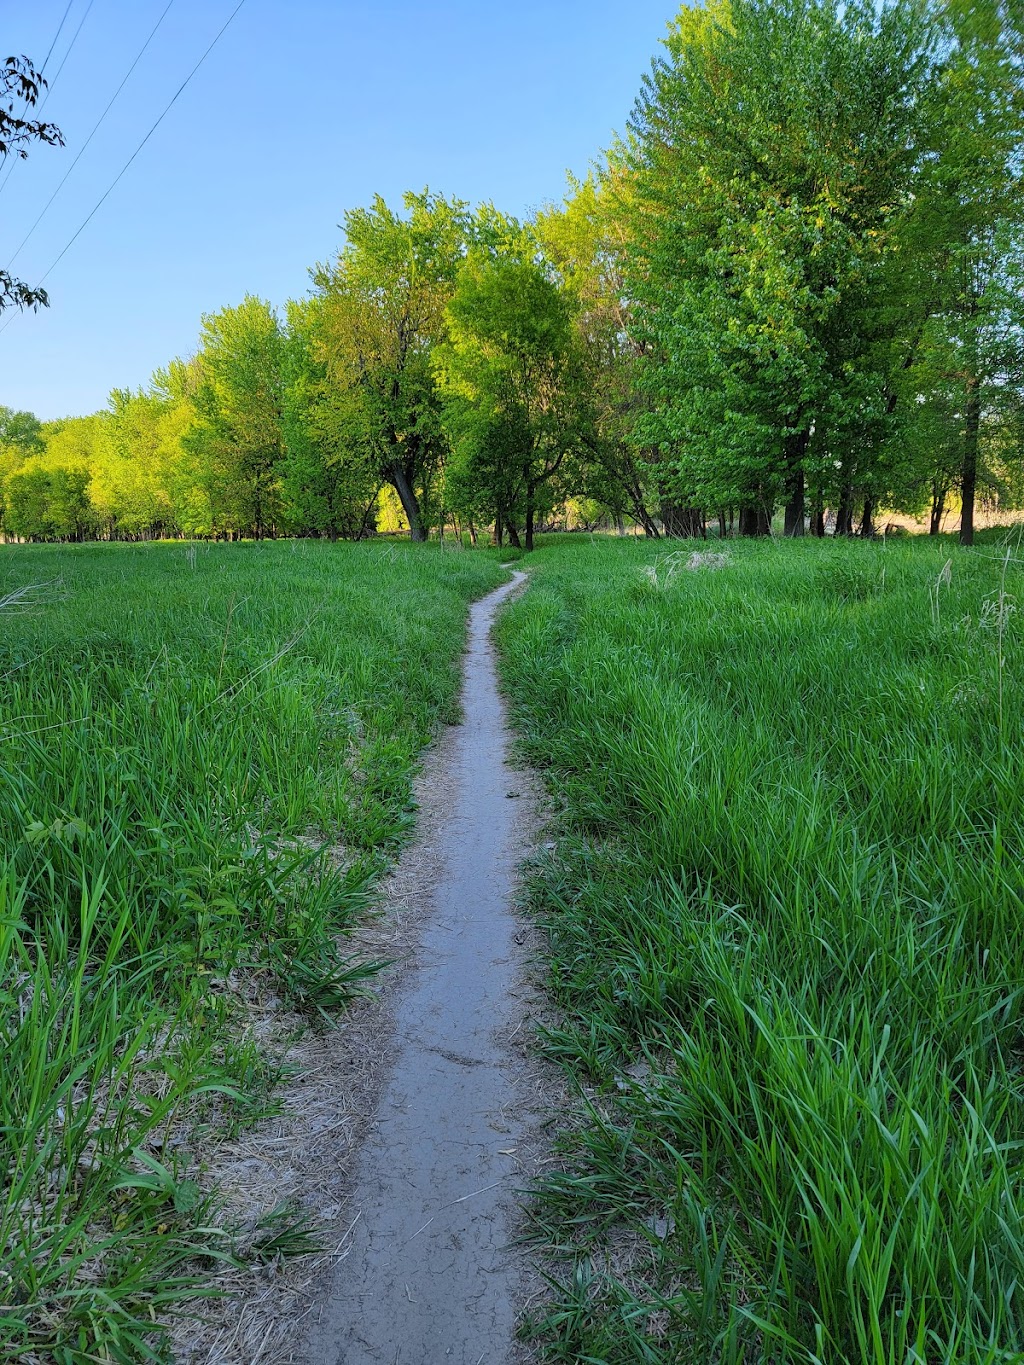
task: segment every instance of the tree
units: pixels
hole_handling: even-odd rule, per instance
[[[369,450],[381,480],[391,484],[400,498],[413,540],[427,539],[429,492],[444,460],[446,447],[431,352],[446,336],[446,312],[465,247],[468,224],[466,204],[424,192],[404,195],[405,216],[398,215],[378,196],[370,207],[345,214],[346,244],[332,267],[319,266],[313,276],[323,306],[316,355],[325,366],[331,394],[320,410],[320,430],[333,433],[335,450],[354,440],[361,451]]]
[[[64,146],[63,136],[56,125],[25,116],[37,103],[46,82],[27,57],[9,56],[0,67],[0,165],[10,156],[28,157],[28,145],[34,141],[54,146]],[[21,308],[48,306],[48,297],[45,289],[29,287],[25,282],[15,278],[6,270],[0,270],[0,311],[13,306]],[[22,114],[15,113],[17,104],[22,107]]]
[[[8,407],[0,407],[0,527],[5,533],[11,530],[8,517],[9,501],[9,484],[12,477],[20,471],[31,456],[40,453],[45,447],[41,432],[41,425],[32,413],[20,412]]]
[[[202,461],[215,515],[223,528],[261,538],[274,530],[281,513],[279,478],[283,448],[282,425],[282,365],[284,338],[278,318],[270,303],[248,295],[241,304],[204,317],[200,349],[193,368],[185,377],[196,421],[184,438],[185,449]]]
[[[51,539],[79,541],[96,534],[97,519],[89,497],[91,474],[102,437],[103,413],[87,418],[72,418],[45,424],[41,427],[42,450],[27,457],[5,481],[4,531],[10,534],[32,540]]]
[[[181,458],[180,427],[167,432],[174,400],[150,386],[150,390],[112,390],[91,469],[90,498],[98,516],[105,522],[110,538],[158,536],[177,529],[172,489],[175,467]]]
[[[879,453],[886,433],[888,357],[881,343],[887,316],[881,282],[914,169],[922,91],[931,75],[927,28],[916,6],[830,0],[736,0],[735,4],[683,10],[669,41],[667,57],[656,63],[634,115],[632,163],[635,179],[629,283],[637,301],[634,332],[646,352],[640,378],[652,409],[638,422],[639,438],[658,448],[677,502],[692,505],[741,505],[741,529],[766,530],[774,503],[784,501],[788,534],[803,534],[808,486],[819,503],[855,448]]]
[[[283,433],[285,452],[280,470],[286,520],[293,529],[331,537],[357,538],[373,526],[374,510],[381,483],[371,443],[360,426],[345,434],[330,407],[330,392],[320,339],[323,301],[319,296],[287,304],[288,327],[283,352]]]
[[[476,472],[476,483],[491,488],[494,512],[516,537],[516,521],[521,515],[527,550],[533,550],[536,519],[555,477],[594,443],[594,427],[583,352],[574,324],[574,302],[545,269],[533,239],[509,220],[509,241],[493,246],[494,224],[483,221],[478,244],[471,248],[460,270],[457,287],[448,308],[449,342],[436,352],[436,370],[445,398],[445,421],[464,466]]]
[[[18,411],[6,406],[0,405],[0,452],[19,452],[23,455],[37,453],[43,448],[42,425],[33,413],[26,411]]]
[[[574,302],[574,321],[588,371],[594,418],[594,443],[583,471],[584,491],[618,516],[627,511],[651,538],[659,536],[651,509],[651,478],[632,441],[639,403],[636,372],[642,351],[630,333],[631,310],[624,272],[629,217],[622,209],[629,195],[629,175],[620,152],[612,152],[602,169],[581,181],[570,179],[570,192],[562,205],[549,205],[536,216],[533,226],[546,258]]]
[[[960,539],[965,547],[973,543],[975,496],[986,475],[986,446],[1005,453],[1006,439],[1020,409],[1024,371],[1021,294],[1024,287],[1024,197],[1020,169],[1020,150],[1024,129],[1024,97],[1020,75],[1019,37],[998,0],[948,0],[942,10],[945,55],[941,71],[927,94],[930,139],[921,165],[906,242],[911,274],[917,287],[918,341],[904,394],[913,421],[914,407],[944,410],[955,449],[955,476],[962,503]],[[939,486],[949,483],[947,441],[935,479]]]
[[[40,453],[45,447],[42,432],[42,426],[34,414],[0,405],[0,526],[3,526],[6,504],[6,486],[9,479],[32,455]]]

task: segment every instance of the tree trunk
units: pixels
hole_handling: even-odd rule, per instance
[[[741,507],[739,513],[739,536],[744,537],[757,537],[770,535],[770,517],[764,507]]]
[[[791,484],[785,510],[784,533],[785,537],[802,537],[805,532],[805,503],[802,471],[800,471]]]
[[[535,507],[534,503],[535,491],[534,487],[528,484],[527,489],[525,513],[525,548],[527,552],[532,552],[534,548],[534,533]]]
[[[803,463],[810,437],[809,432],[803,431],[787,437],[785,444],[785,456],[787,467],[787,498],[785,510],[784,535],[788,537],[803,537],[805,530],[805,480]]]
[[[522,549],[522,546],[517,528],[513,522],[509,520],[506,527],[509,541],[512,547],[518,549]]]
[[[871,538],[875,535],[873,523],[873,497],[867,496],[864,501],[860,531],[861,538]]]
[[[468,522],[468,529],[472,547],[476,548],[478,543],[478,534],[474,522],[470,519]]]
[[[654,539],[660,538],[659,532],[642,499],[638,497],[633,497],[633,514],[635,519],[642,527],[647,538]]]
[[[979,457],[981,406],[981,396],[976,376],[968,380],[968,394],[961,480],[962,509],[959,540],[961,545],[967,547],[974,544],[974,517]]]
[[[942,520],[945,513],[945,503],[948,490],[933,483],[932,503],[930,511],[929,526],[929,536],[936,536],[940,535]]]
[[[396,459],[389,468],[389,480],[399,496],[404,512],[409,523],[411,540],[415,542],[425,542],[427,538],[426,531],[423,525],[420,507],[415,491],[401,463]]]
[[[664,500],[661,505],[661,516],[666,537],[687,539],[700,538],[704,536],[704,520],[703,509],[681,506]]]
[[[726,527],[726,514],[724,509],[719,509],[718,513],[719,531],[720,539],[725,540],[727,532]]]
[[[824,538],[825,534],[825,511],[823,503],[820,497],[816,497],[813,507],[811,518],[811,534],[817,538]]]
[[[840,499],[836,514],[834,536],[851,536],[853,531],[853,495],[852,488],[848,485],[844,485],[840,495]]]

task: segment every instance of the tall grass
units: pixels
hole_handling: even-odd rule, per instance
[[[558,847],[534,874],[533,897],[551,938],[551,981],[566,1018],[547,1043],[580,1082],[585,1119],[564,1141],[564,1170],[546,1182],[536,1206],[538,1234],[562,1263],[554,1307],[536,1327],[551,1360],[601,1362],[992,1362],[1024,1359],[1022,996],[1024,965],[1023,647],[1011,608],[1022,570],[991,545],[969,555],[920,542],[733,546],[726,564],[652,576],[664,548],[613,543],[562,545],[537,555],[530,593],[502,621],[504,669],[532,759],[544,766],[563,811]]]
[[[374,879],[410,824],[410,778],[418,752],[440,720],[454,718],[466,603],[502,577],[493,558],[382,545],[332,547],[298,543],[223,547],[135,546],[0,549],[0,781],[0,1360],[78,1362],[162,1359],[158,1318],[204,1287],[203,1259],[238,1253],[195,1179],[202,1122],[244,1123],[260,1111],[269,1077],[219,983],[235,968],[261,973],[292,1006],[316,1019],[343,1006],[360,974],[338,943],[372,894]]]

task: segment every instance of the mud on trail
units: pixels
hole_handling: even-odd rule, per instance
[[[511,582],[472,606],[464,665],[461,726],[449,727],[428,754],[416,786],[417,832],[388,881],[383,914],[361,937],[364,956],[394,959],[371,997],[355,1005],[336,1033],[306,1040],[288,1056],[298,1073],[286,1089],[283,1115],[215,1158],[221,1186],[251,1213],[254,1199],[270,1208],[284,1196],[314,1211],[326,1229],[326,1256],[279,1264],[237,1286],[240,1292],[209,1316],[205,1330],[183,1322],[176,1333],[176,1359],[193,1365],[508,1365],[529,1359],[513,1333],[533,1282],[524,1257],[510,1246],[523,1220],[515,1193],[531,1183],[548,1157],[544,1130],[559,1088],[549,1068],[530,1055],[531,1019],[543,1008],[527,964],[534,931],[514,913],[517,868],[533,846],[537,825],[536,789],[529,774],[509,766],[509,737],[489,632],[497,609],[526,579],[518,572]]]

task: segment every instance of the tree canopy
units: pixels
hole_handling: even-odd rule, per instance
[[[26,56],[8,56],[0,67],[0,166],[10,157],[25,159],[33,142],[54,146],[63,146],[63,136],[56,125],[30,116],[47,82]],[[0,312],[9,307],[37,309],[48,304],[47,292],[40,287],[33,287],[11,275],[8,269],[0,269]]]
[[[144,391],[114,390],[105,413],[59,423],[0,426],[1,529],[10,535],[363,535],[400,518],[417,541],[449,523],[532,546],[537,526],[630,518],[646,535],[703,535],[716,517],[719,531],[790,534],[873,534],[883,512],[928,513],[936,531],[949,504],[961,506],[961,540],[972,541],[975,503],[1014,508],[1023,501],[1024,366],[1021,150],[1024,122],[1019,14],[994,0],[717,0],[681,9],[643,85],[625,134],[561,200],[523,220],[426,189],[347,211],[337,257],[313,269],[311,293],[280,310],[254,296],[205,317],[195,355],[169,364]],[[0,154],[22,154],[30,140],[60,141],[56,129],[14,115],[14,95],[31,104],[42,78],[10,60]]]

